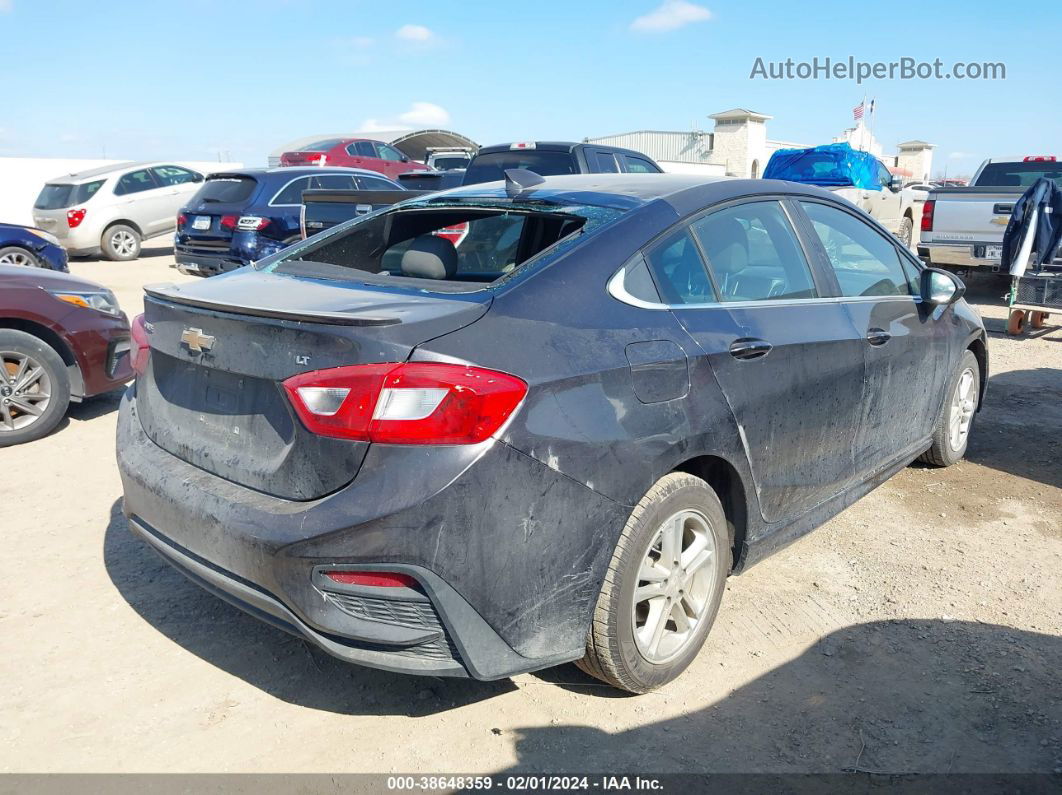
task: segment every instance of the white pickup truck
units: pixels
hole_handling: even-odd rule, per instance
[[[918,255],[931,266],[953,270],[977,269],[999,272],[1003,237],[1015,202],[1038,178],[1047,177],[1062,186],[1062,166],[1053,155],[1036,155],[1021,157],[995,158],[984,161],[967,187],[937,188],[930,192],[923,208]],[[1062,250],[1055,256],[1062,258]]]

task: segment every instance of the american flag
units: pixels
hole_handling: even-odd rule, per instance
[[[854,121],[861,121],[864,115],[865,100],[853,108]]]

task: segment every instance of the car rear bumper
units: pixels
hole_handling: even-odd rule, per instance
[[[90,397],[119,389],[133,377],[130,356],[130,331],[128,322],[124,315],[119,318],[103,316],[98,313],[78,310],[78,314],[67,315],[64,319],[64,338],[75,356],[80,383],[71,382],[71,393],[74,398]]]
[[[355,482],[324,498],[303,502],[275,498],[229,482],[173,456],[146,437],[137,415],[133,387],[123,398],[118,427],[118,461],[124,488],[124,509],[133,531],[196,582],[260,618],[302,636],[341,659],[384,669],[413,673],[495,679],[580,658],[590,617],[615,540],[608,527],[622,528],[627,510],[500,442],[432,449],[373,445]],[[418,581],[423,603],[410,608],[410,598],[391,600],[392,589],[363,589],[358,594],[320,579],[320,568],[336,566],[405,572]]]
[[[989,259],[984,256],[986,244],[982,243],[920,243],[918,247],[918,255],[932,266],[946,266],[966,268],[979,268],[993,270],[1000,270],[1000,259]],[[999,245],[997,242],[987,245]]]
[[[211,276],[233,270],[243,266],[249,263],[235,259],[230,255],[204,254],[175,247],[174,255],[177,269],[183,273],[192,275]]]

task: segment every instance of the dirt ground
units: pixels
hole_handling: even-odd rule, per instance
[[[684,676],[655,694],[628,698],[601,685],[569,665],[496,683],[414,678],[345,665],[209,596],[164,564],[129,534],[120,513],[120,484],[113,453],[117,398],[108,397],[73,407],[67,422],[45,440],[0,452],[0,771],[158,771],[501,772],[514,770],[603,772],[758,771],[1022,772],[1062,770],[1062,332],[1054,327],[1021,340],[1004,337],[999,283],[975,279],[970,292],[991,330],[989,398],[974,428],[968,460],[948,470],[910,467],[826,525],[729,583],[720,618],[702,654]],[[132,264],[75,261],[72,271],[110,285],[131,315],[139,311],[143,283],[180,280],[167,248]]]

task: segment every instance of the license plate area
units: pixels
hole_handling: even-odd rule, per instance
[[[211,226],[211,216],[201,216],[195,216],[193,220],[192,227],[195,230],[202,231],[209,230]]]
[[[986,245],[984,248],[984,258],[989,260],[1000,261],[1002,257],[1002,245]]]

